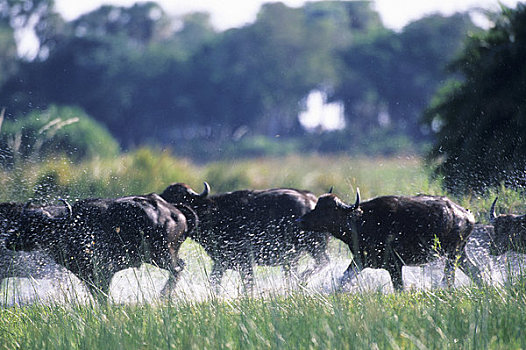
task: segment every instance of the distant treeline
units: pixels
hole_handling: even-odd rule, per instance
[[[520,2],[515,10],[502,6],[499,13],[485,13],[492,26],[483,30],[473,24],[469,13],[458,13],[451,16],[432,15],[410,23],[399,32],[386,29],[369,1],[328,1],[308,2],[300,8],[291,8],[281,3],[269,3],[262,6],[256,20],[242,27],[219,32],[214,29],[207,13],[192,13],[180,18],[171,18],[154,2],[138,3],[130,7],[103,6],[72,21],[65,21],[56,11],[52,0],[0,0],[0,107],[6,107],[0,116],[0,164],[14,170],[19,160],[36,160],[64,154],[74,162],[95,157],[113,157],[121,151],[146,145],[172,149],[173,153],[201,161],[228,157],[278,155],[310,151],[368,155],[411,153],[426,154],[428,164],[446,188],[454,192],[471,194],[502,185],[519,188],[526,185],[526,5]],[[306,108],[306,97],[313,91],[321,91],[329,102],[337,101],[345,107],[345,129],[329,132],[323,129],[305,130],[297,115]],[[38,39],[36,54],[32,59],[18,57],[15,37],[32,27]]]
[[[306,3],[303,7],[291,8],[281,3],[270,3],[263,5],[254,23],[221,32],[214,30],[207,13],[192,13],[180,18],[171,18],[154,2],[138,3],[130,7],[103,6],[72,21],[66,21],[55,10],[53,0],[0,0],[0,105],[6,108],[6,120],[17,121],[36,111],[44,111],[52,105],[70,105],[79,108],[107,128],[124,149],[145,144],[169,146],[176,152],[193,155],[214,154],[228,141],[245,143],[234,145],[257,153],[263,136],[281,139],[285,145],[281,149],[336,151],[341,150],[367,153],[367,141],[378,141],[380,145],[371,147],[375,152],[420,145],[430,139],[431,128],[420,121],[423,110],[429,103],[439,84],[450,77],[445,67],[459,52],[467,35],[479,31],[466,12],[449,16],[433,15],[411,23],[398,32],[387,29],[370,2],[319,1]],[[322,90],[330,101],[341,101],[345,107],[346,130],[318,138],[308,138],[297,116],[305,107],[305,99],[312,90]],[[38,51],[33,59],[18,59],[16,52],[15,32],[33,25],[38,39]],[[385,143],[391,137],[396,145]]]

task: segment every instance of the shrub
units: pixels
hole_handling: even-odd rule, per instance
[[[119,154],[119,145],[106,129],[90,117],[81,109],[76,107],[51,105],[47,110],[42,111],[36,110],[26,116],[14,121],[5,121],[0,136],[0,148],[2,152],[0,162],[5,165],[13,165],[18,159],[25,159],[36,160],[40,158],[51,157],[59,155],[64,155],[76,162],[95,157],[113,157]]]

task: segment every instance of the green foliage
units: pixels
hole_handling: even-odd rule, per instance
[[[19,162],[16,167],[0,169],[0,186],[4,189],[0,194],[0,201],[25,201],[29,198],[39,198],[43,200],[53,200],[57,198],[111,197],[124,195],[160,192],[173,182],[185,182],[198,191],[202,188],[203,181],[208,181],[214,193],[251,188],[293,187],[310,190],[318,194],[326,193],[330,187],[334,186],[335,190],[344,200],[353,201],[356,187],[360,187],[364,198],[386,194],[415,194],[419,192],[434,194],[443,193],[438,183],[430,183],[428,175],[417,158],[351,158],[344,156],[289,155],[289,156],[215,162],[204,165],[198,165],[173,156],[168,152],[146,148],[142,148],[113,159],[104,159],[96,158],[75,164],[66,158],[48,159],[37,163],[29,162]],[[503,199],[503,203],[510,202]]]
[[[282,140],[279,138],[272,138],[264,136],[256,136],[252,137],[245,137],[237,141],[230,141],[225,145],[222,156],[224,159],[250,157],[272,157],[289,155],[297,152],[299,149],[300,142],[289,138]]]
[[[426,139],[429,130],[419,125],[419,116],[439,83],[449,76],[442,70],[459,49],[467,32],[475,29],[467,13],[448,16],[433,15],[411,23],[399,33],[386,30],[371,2],[310,1],[301,7],[289,7],[282,3],[269,3],[262,6],[255,22],[219,33],[214,30],[207,13],[193,13],[177,19],[170,19],[158,4],[149,1],[127,7],[104,5],[71,21],[65,21],[55,11],[52,0],[3,0],[5,10],[1,14],[0,46],[7,46],[3,53],[10,57],[13,47],[12,34],[31,17],[36,22],[35,29],[40,45],[36,59],[17,62],[7,59],[6,68],[0,67],[1,79],[5,82],[0,88],[0,98],[7,109],[6,118],[12,120],[38,109],[43,110],[54,104],[79,106],[100,123],[104,124],[125,150],[144,145],[170,145],[175,152],[206,160],[208,150],[212,153],[221,148],[227,157],[237,152],[227,143],[236,143],[241,130],[254,138],[237,143],[248,155],[277,154],[270,144],[262,145],[260,136],[292,138],[285,148],[314,146],[310,150],[349,151],[369,154],[376,148],[383,154],[391,154],[406,146],[412,151]],[[304,108],[305,97],[313,90],[322,90],[332,99],[345,103],[347,131],[353,142],[342,143],[341,133],[324,139],[320,148],[316,148],[316,142],[296,142],[305,134],[297,116]],[[371,136],[384,144],[361,147],[360,135]]]
[[[17,64],[17,55],[16,44],[14,36],[14,31],[9,26],[3,25],[0,21],[0,86],[6,81],[9,76],[16,72]]]
[[[25,201],[30,198],[37,198],[41,200],[53,200],[60,198],[113,197],[134,194],[142,194],[154,192],[160,192],[172,182],[185,182],[195,187],[202,186],[203,177],[201,176],[202,170],[198,167],[183,160],[175,158],[168,152],[155,150],[147,148],[140,148],[135,151],[113,158],[95,158],[78,163],[73,163],[66,158],[47,159],[37,163],[31,162],[19,162],[15,168],[5,168],[0,171],[1,176],[0,184],[4,190],[0,194],[0,201]]]
[[[468,32],[477,30],[467,14],[457,14],[447,17],[438,14],[425,17],[409,24],[399,33],[383,30],[372,32],[341,52],[341,56],[344,66],[339,84],[334,91],[334,98],[345,102],[347,124],[350,129],[368,133],[371,129],[386,128],[394,130],[394,135],[405,135],[416,141],[421,141],[428,133],[428,129],[422,129],[420,123],[421,114],[431,99],[438,86],[447,76],[445,69],[447,64],[459,53]],[[379,115],[389,116],[387,120],[380,120]]]
[[[158,41],[164,39],[169,29],[170,22],[162,8],[157,3],[150,1],[136,3],[129,7],[121,7],[108,5],[104,5],[93,11],[81,16],[73,21],[70,25],[77,36],[86,37],[124,37],[132,41],[137,45],[144,46],[153,41]]]
[[[230,191],[238,189],[245,189],[250,187],[250,179],[247,173],[248,167],[236,166],[234,167],[227,163],[216,163],[209,166],[206,171],[205,174],[206,181],[213,186],[214,192],[218,193]]]
[[[526,5],[518,4],[515,10],[504,8],[500,17],[493,28],[483,34],[471,37],[460,58],[452,65],[452,69],[461,75],[463,80],[446,86],[437,97],[425,116],[427,122],[437,130],[437,141],[428,156],[429,163],[434,167],[436,176],[442,178],[445,186],[451,191],[461,193],[477,192],[481,193],[489,187],[494,187],[502,183],[514,187],[526,185],[526,159],[524,155],[526,151],[526,107],[526,69],[524,63],[526,52]]]
[[[75,161],[97,157],[115,157],[119,152],[119,147],[117,143],[105,128],[97,123],[83,111],[77,107],[57,106],[53,105],[44,111],[35,111],[16,121],[4,121],[0,135],[0,148],[2,152],[1,162],[5,165],[13,165],[18,159],[31,159],[35,161],[39,159],[59,155],[65,155]]]

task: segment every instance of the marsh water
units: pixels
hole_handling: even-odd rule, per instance
[[[78,278],[52,261],[43,252],[21,253],[8,252],[3,249],[0,253],[1,282],[0,287],[0,306],[22,305],[33,303],[88,303],[91,297],[86,287]],[[297,292],[311,294],[327,294],[342,290],[339,280],[352,259],[347,248],[334,241],[330,252],[331,260],[330,264],[303,282],[294,276],[286,276],[279,267],[256,267],[254,296],[278,295]],[[197,244],[192,242],[185,242],[180,253],[187,264],[174,291],[170,296],[171,300],[199,301],[211,298],[236,298],[246,293],[237,271],[228,271],[223,278],[221,285],[217,290],[211,287],[208,278],[211,268],[211,261]],[[129,304],[163,302],[161,292],[168,280],[169,272],[144,263],[141,267],[128,269],[118,272],[111,281],[109,296],[111,302]],[[511,252],[498,256],[489,256],[489,239],[486,226],[478,226],[471,235],[466,248],[468,256],[482,271],[485,283],[495,285],[504,283],[520,272],[526,261],[526,256]],[[445,259],[439,259],[423,266],[407,266],[403,268],[404,289],[424,289],[441,288]],[[378,291],[389,293],[393,291],[390,275],[386,270],[376,269],[365,269],[352,284],[344,287],[343,292],[355,293],[367,291]],[[467,286],[472,282],[463,272],[457,269],[455,287]],[[301,261],[299,272],[312,265],[313,261],[306,257]]]

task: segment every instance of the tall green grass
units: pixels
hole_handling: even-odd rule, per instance
[[[309,295],[297,294],[286,297],[279,296],[263,299],[243,298],[226,301],[216,300],[200,303],[187,301],[137,306],[92,305],[79,307],[38,305],[0,310],[0,349],[213,349],[217,348],[242,349],[288,348],[293,349],[486,349],[518,349],[526,347],[526,311],[525,286],[523,282],[501,289],[489,288],[391,294],[387,295],[374,293],[358,294]]]

